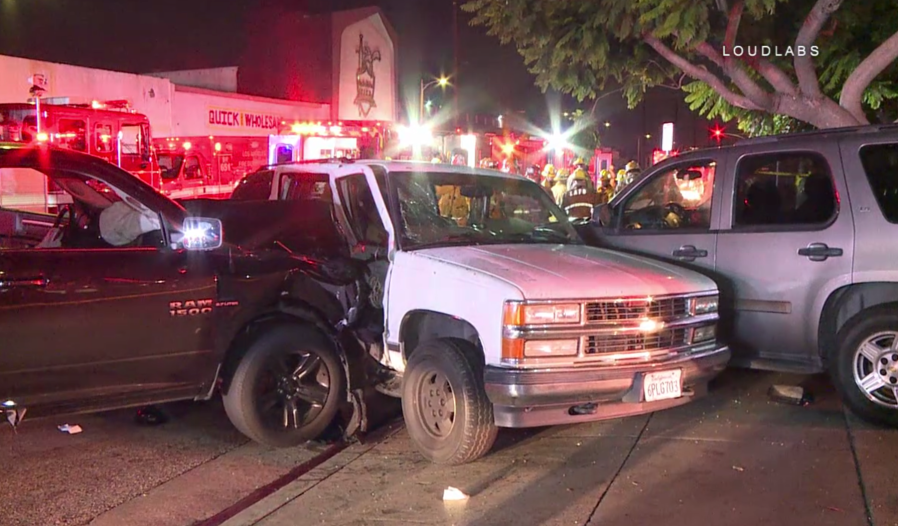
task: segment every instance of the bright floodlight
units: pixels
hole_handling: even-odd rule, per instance
[[[448,78],[444,77],[440,77],[442,78],[439,78],[438,83],[439,86],[444,87],[448,84]]]
[[[400,143],[404,146],[426,146],[432,144],[433,140],[433,136],[431,131],[428,127],[415,124],[408,127],[398,127],[398,132]]]
[[[547,142],[545,150],[562,150],[568,148],[569,145],[564,135],[559,133],[555,133],[550,136],[546,138]]]

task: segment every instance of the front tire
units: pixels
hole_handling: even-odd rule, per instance
[[[419,452],[434,463],[452,465],[468,463],[485,455],[492,447],[499,431],[494,422],[492,405],[485,392],[483,382],[484,364],[476,349],[469,343],[462,340],[446,339],[424,342],[416,348],[410,358],[403,377],[402,396],[403,415],[409,435]]]
[[[874,309],[862,313],[840,331],[838,347],[831,365],[831,374],[843,400],[850,410],[864,420],[879,425],[898,426],[898,313],[893,309]]]
[[[344,390],[345,376],[342,365],[330,341],[316,329],[308,326],[292,324],[277,326],[260,334],[250,345],[232,377],[227,391],[223,396],[226,413],[235,427],[252,440],[273,447],[292,447],[316,438],[322,434],[337,414]]]

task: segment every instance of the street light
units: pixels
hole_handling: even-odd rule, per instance
[[[424,112],[424,94],[426,89],[432,86],[437,85],[445,88],[449,82],[447,77],[441,77],[425,84],[424,78],[421,79],[420,84],[419,111],[419,121],[423,120]]]

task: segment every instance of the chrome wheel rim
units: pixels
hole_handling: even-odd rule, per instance
[[[266,365],[257,394],[259,412],[266,427],[282,431],[291,431],[301,428],[316,418],[323,410],[327,402],[331,383],[330,372],[321,357],[313,352],[297,350],[272,357]]]
[[[872,335],[864,340],[855,352],[853,367],[854,380],[859,390],[871,401],[879,405],[892,409],[898,409],[898,331],[883,331]]]
[[[427,371],[421,378],[418,384],[418,413],[419,419],[427,433],[436,438],[446,438],[451,432],[454,425],[456,413],[456,402],[454,390],[445,375],[437,371]]]

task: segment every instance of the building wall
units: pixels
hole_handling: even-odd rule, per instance
[[[278,128],[282,122],[327,121],[331,113],[330,105],[287,101],[235,94],[229,94],[196,88],[175,86],[173,102],[173,123],[171,136],[182,137],[209,136],[265,136],[278,133]]]
[[[26,102],[30,96],[28,78],[41,74],[46,81],[44,97],[60,98],[68,97],[71,103],[89,103],[93,100],[127,100],[135,111],[148,115],[155,135],[167,135],[172,131],[171,106],[173,88],[171,82],[166,79],[27,59],[0,55],[0,102]]]
[[[238,66],[233,67],[211,68],[162,72],[146,73],[150,76],[169,79],[175,84],[179,85],[234,93],[238,91]]]

